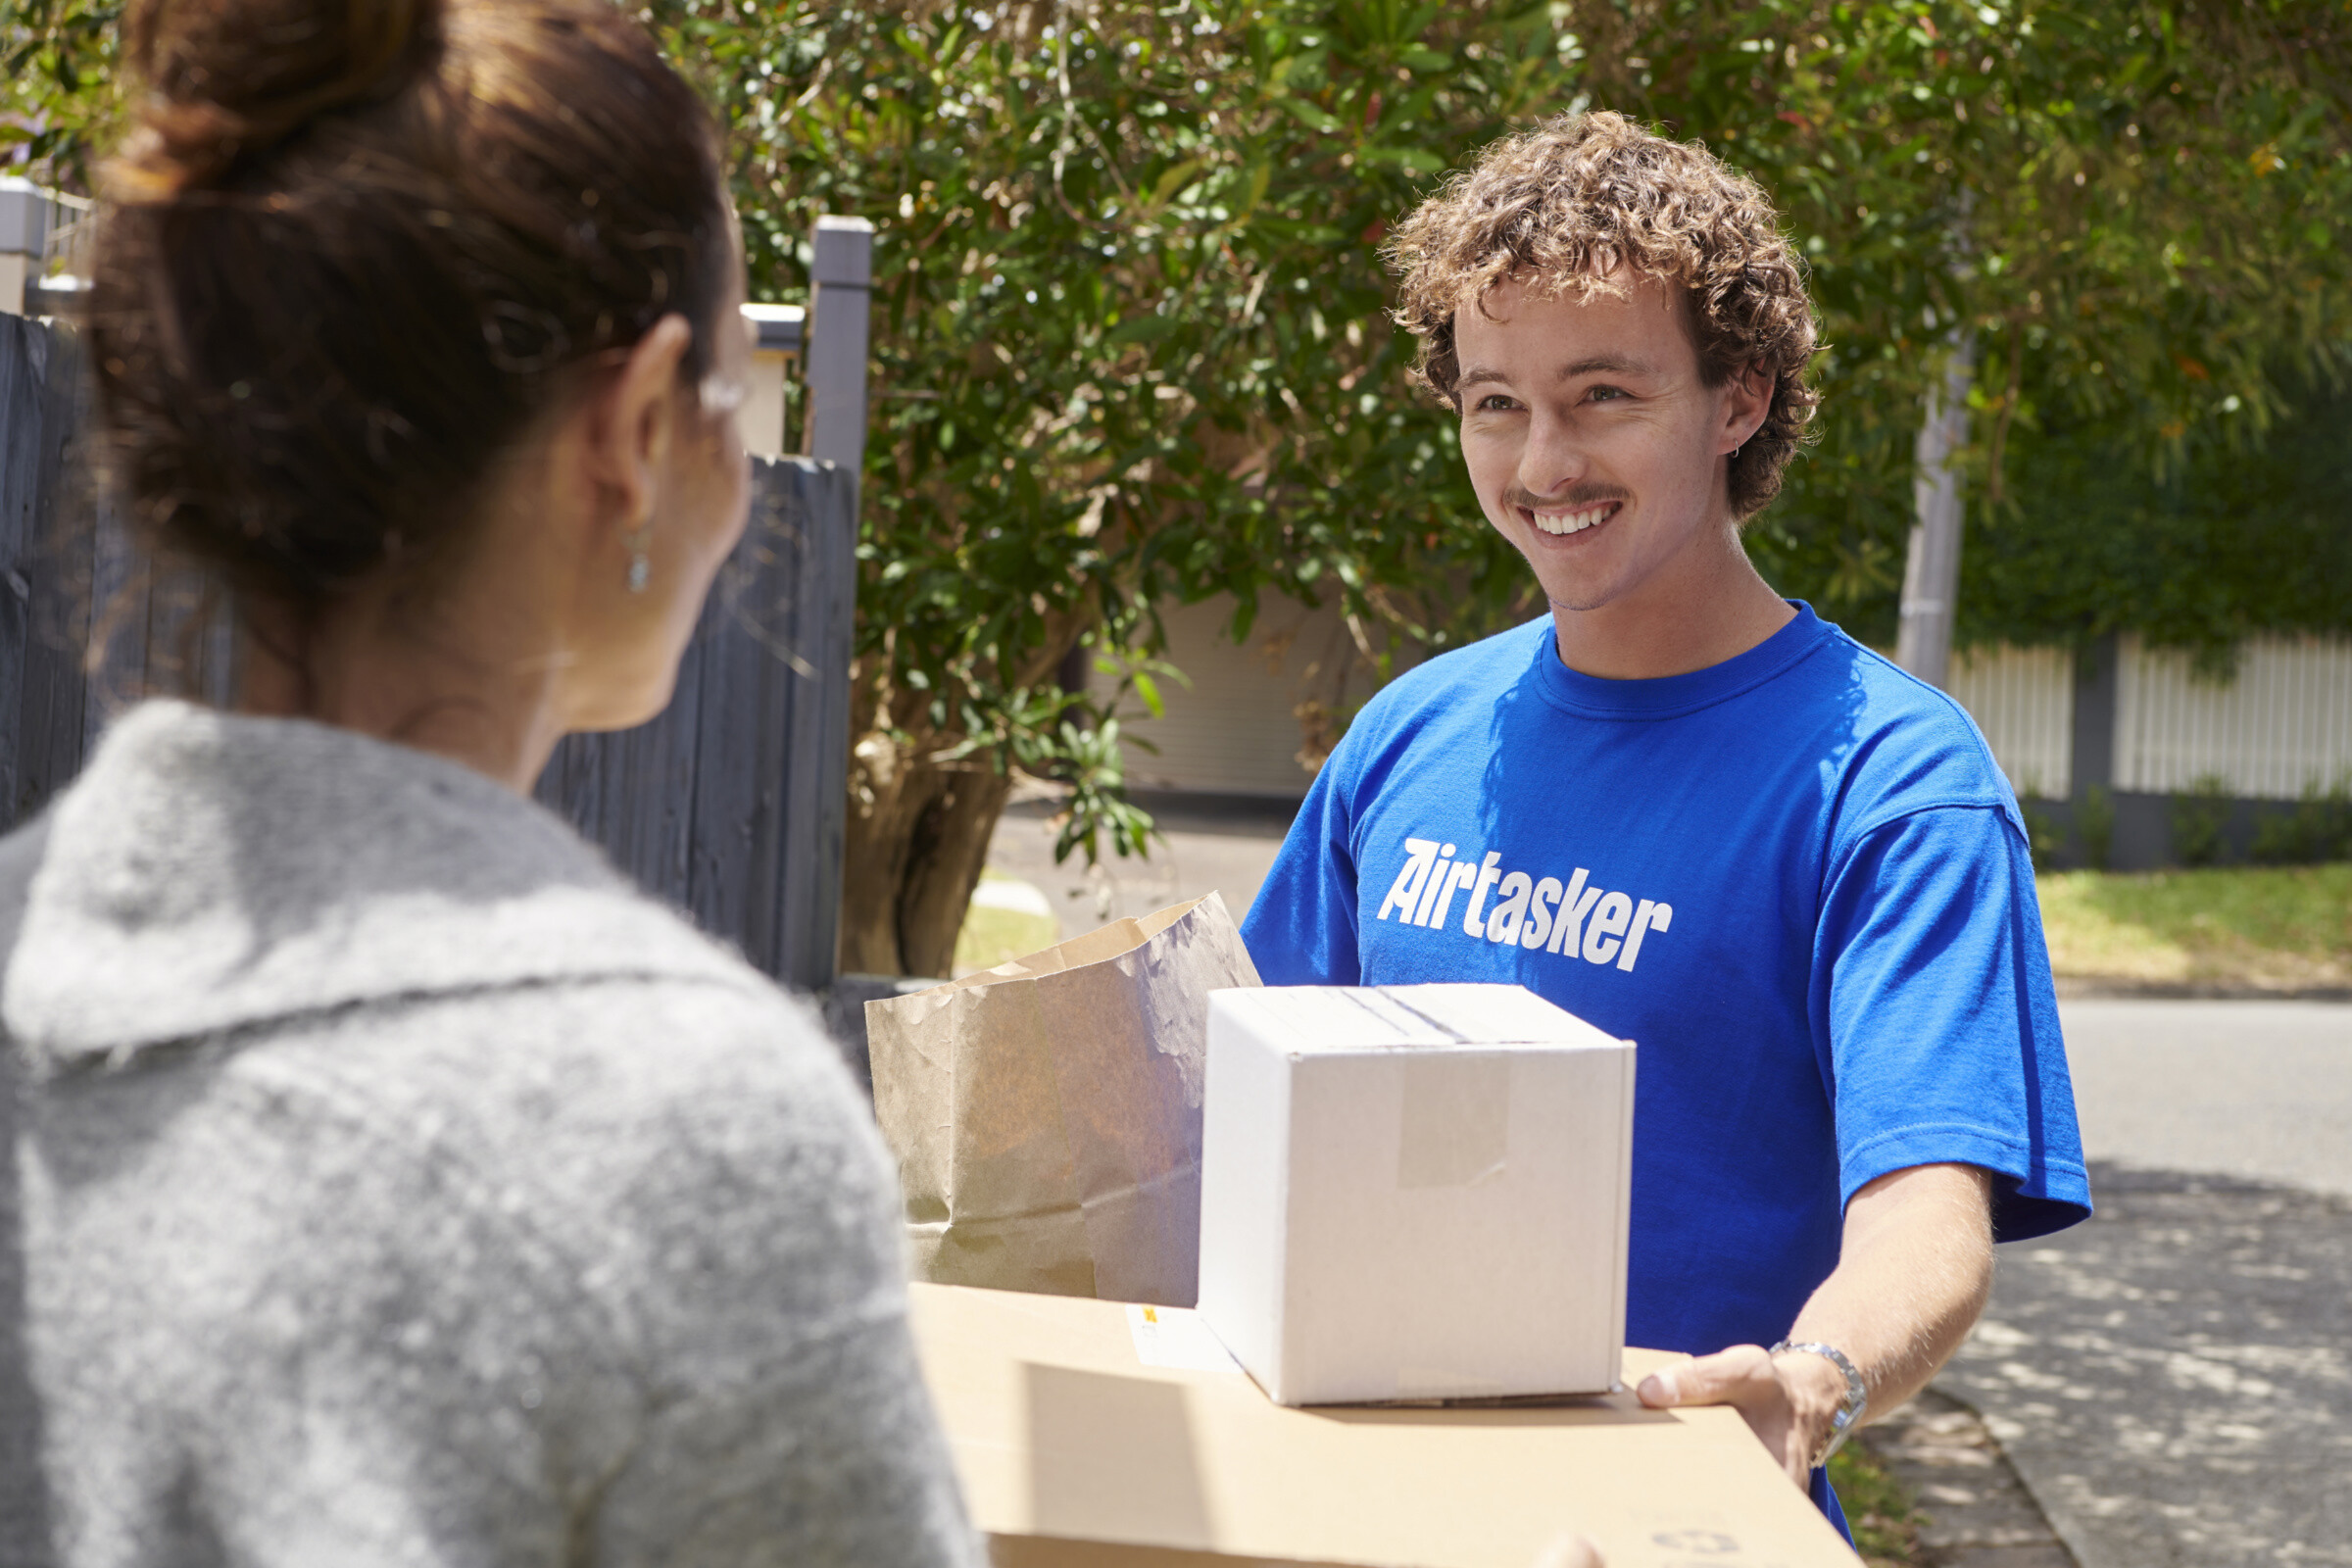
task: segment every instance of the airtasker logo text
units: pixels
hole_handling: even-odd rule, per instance
[[[1524,870],[1502,870],[1498,851],[1456,858],[1456,845],[1417,838],[1403,840],[1407,858],[1376,918],[1432,929],[1445,930],[1457,892],[1467,894],[1459,929],[1466,937],[1581,958],[1588,962],[1633,971],[1647,937],[1670,930],[1674,911],[1670,905],[1592,885],[1587,868],[1577,867],[1565,885],[1555,876],[1534,877]]]

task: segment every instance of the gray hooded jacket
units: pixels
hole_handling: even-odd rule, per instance
[[[44,822],[0,842],[0,944],[23,911],[0,1001],[18,1070],[15,1256],[0,1266],[0,1363],[13,1337],[33,1396],[0,1387],[0,1462],[29,1444],[42,1455],[48,1542],[0,1542],[0,1558],[94,1568],[141,1565],[924,1564],[979,1561],[911,1349],[891,1169],[861,1102],[808,1010],[626,884],[558,819],[457,764],[342,730],[153,703],[126,715]]]

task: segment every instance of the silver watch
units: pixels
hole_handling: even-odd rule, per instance
[[[1833,1416],[1830,1434],[1810,1462],[1812,1469],[1825,1465],[1854,1428],[1860,1425],[1868,1408],[1868,1389],[1860,1371],[1843,1352],[1824,1343],[1784,1341],[1770,1348],[1768,1355],[1776,1357],[1785,1352],[1800,1352],[1820,1355],[1832,1361],[1845,1378],[1846,1394]]]

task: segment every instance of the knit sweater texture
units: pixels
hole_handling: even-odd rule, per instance
[[[458,764],[344,730],[153,702],[125,715],[43,822],[0,844],[0,907],[23,904],[0,1013],[23,1081],[16,1153],[22,1293],[15,1309],[35,1403],[53,1560],[67,1568],[206,1565],[902,1565],[979,1563],[908,1334],[894,1177],[866,1109],[809,1009],[628,885],[558,818]]]

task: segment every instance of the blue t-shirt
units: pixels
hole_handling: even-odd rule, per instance
[[[1756,648],[1714,667],[1662,679],[1613,682],[1563,665],[1548,617],[1426,663],[1387,687],[1361,712],[1320,773],[1242,931],[1267,985],[1516,981],[1638,1048],[1627,1332],[1632,1344],[1694,1353],[1780,1339],[1838,1259],[1844,1200],[1874,1177],[1926,1162],[1968,1162],[1995,1173],[1994,1229],[2000,1241],[2042,1235],[2087,1216],[2088,1195],[2025,832],[2012,793],[1965,710],[1798,606],[1796,618]]]

